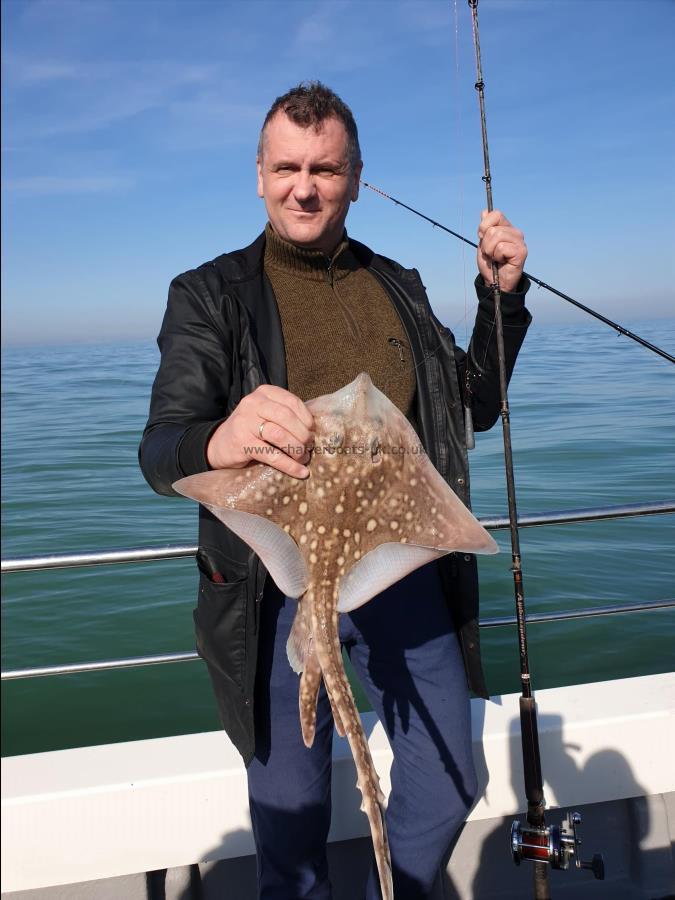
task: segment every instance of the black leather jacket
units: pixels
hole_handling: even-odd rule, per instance
[[[167,309],[158,340],[162,358],[152,391],[150,413],[138,454],[145,479],[157,493],[172,495],[172,483],[182,477],[209,469],[205,453],[210,435],[246,395],[265,382],[287,387],[285,351],[279,315],[271,284],[263,272],[264,233],[252,245],[214,260],[177,277],[170,286]],[[402,320],[417,367],[416,419],[419,435],[432,462],[462,500],[469,505],[469,479],[463,407],[467,383],[470,391],[475,431],[488,430],[499,417],[499,387],[492,300],[481,279],[477,280],[478,311],[468,353],[456,347],[452,333],[435,319],[417,270],[407,270],[354,241],[350,241],[352,251],[386,289]],[[208,665],[224,727],[248,765],[254,750],[253,698],[257,659],[258,604],[262,598],[267,572],[252,550],[201,506],[198,562],[201,571],[197,606],[194,612],[198,651]],[[452,553],[439,561],[444,586],[460,639],[469,685],[479,696],[487,696],[480,659],[477,567],[473,555]],[[524,307],[524,294],[530,284],[523,280],[521,293],[502,295],[507,372],[509,377],[531,317]],[[214,583],[209,576],[215,568],[224,575],[225,584]]]

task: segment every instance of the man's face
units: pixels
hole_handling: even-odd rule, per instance
[[[303,248],[320,249],[329,256],[341,239],[349,204],[357,199],[361,163],[353,171],[348,158],[346,129],[339,119],[332,117],[323,121],[317,131],[314,126],[304,128],[293,123],[284,112],[279,112],[270,120],[265,131],[262,158],[258,157],[258,195],[264,198],[269,219],[277,234],[286,241]]]

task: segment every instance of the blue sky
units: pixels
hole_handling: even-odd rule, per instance
[[[14,342],[156,336],[172,276],[222,252],[251,242],[265,223],[264,206],[255,194],[255,146],[261,121],[272,99],[300,80],[318,78],[333,87],[352,107],[359,125],[367,180],[472,238],[485,202],[469,9],[465,0],[295,0],[291,2],[193,0],[3,0],[3,340]],[[495,202],[527,235],[531,272],[619,321],[675,315],[673,249],[673,113],[672,42],[675,31],[675,3],[670,0],[480,0],[479,9]],[[463,337],[466,311],[472,314],[474,260],[469,249],[364,189],[347,222],[350,233],[381,252],[420,269],[438,314]],[[545,292],[532,289],[530,306],[539,322],[578,321],[584,316]]]

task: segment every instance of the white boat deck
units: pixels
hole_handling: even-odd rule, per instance
[[[149,872],[205,870],[220,860],[231,860],[233,869],[244,864],[251,878],[250,856],[253,852],[244,766],[222,731],[4,758],[2,764],[3,896],[33,897],[151,897]],[[582,897],[581,883],[597,898],[675,896],[675,871],[669,845],[675,834],[675,673],[538,691],[537,702],[547,802],[549,809],[608,804],[618,830],[617,804],[638,797],[643,823],[622,826],[620,840],[625,842],[627,828],[635,845],[624,850],[632,860],[651,853],[650,878],[628,871],[638,893],[625,893],[608,866],[608,882],[594,882],[586,872],[554,873],[561,896]],[[525,809],[521,769],[518,694],[472,701],[474,754],[483,789],[449,865],[454,892],[445,897],[474,897],[489,846],[499,872],[502,891],[479,896],[519,896],[530,881],[527,864],[518,869],[510,862],[507,837],[497,843],[490,837]],[[369,844],[342,844],[367,835],[367,821],[360,811],[353,764],[346,742],[337,737],[334,744],[332,858],[342,858],[350,845],[366,867]],[[390,747],[373,713],[362,716],[385,793],[389,787]],[[581,828],[585,855],[607,850],[616,837],[605,825],[591,839],[585,822]],[[98,882],[102,888],[125,875],[129,881],[121,893],[78,893],[78,883]],[[140,877],[146,894],[132,892],[134,877]],[[218,897],[253,897],[250,886],[247,893],[218,893]]]

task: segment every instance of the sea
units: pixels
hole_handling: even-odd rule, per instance
[[[160,356],[152,341],[5,347],[2,362],[2,558],[197,543],[197,507],[186,499],[155,496],[138,469],[137,448],[147,415],[150,389]],[[509,393],[518,509],[520,514],[675,499],[675,366],[592,320],[577,325],[532,325],[518,362]],[[3,575],[2,669],[6,670],[194,650],[192,612],[196,595],[196,569],[192,559]],[[195,662],[8,681],[2,687],[2,753],[10,755],[219,729],[219,724],[204,664]],[[526,606],[530,614],[675,597],[675,515],[669,515],[520,530]],[[675,608],[529,626],[529,658],[535,689],[665,672],[675,668]],[[480,517],[503,516],[507,509],[500,423],[479,436],[470,456],[474,512]],[[515,627],[484,628],[481,639],[490,693],[519,692],[519,661]],[[509,532],[497,532],[501,554],[480,560],[482,618],[512,615],[514,606]],[[675,319],[629,323],[630,329],[674,354]]]

